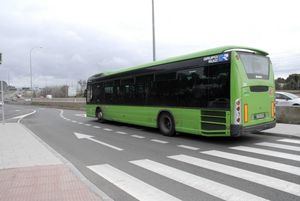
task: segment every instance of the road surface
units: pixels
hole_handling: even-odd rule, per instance
[[[82,111],[66,110],[25,106],[6,105],[8,117],[22,116],[20,122],[28,128],[50,146],[69,161],[89,180],[114,200],[130,201],[135,200],[186,200],[190,201],[235,200],[278,200],[291,201],[300,199],[300,140],[279,138],[279,137],[250,134],[237,138],[207,138],[182,134],[173,138],[160,135],[157,130],[112,122],[98,123],[92,118],[87,118]],[[12,122],[21,118],[15,118],[8,121]],[[34,113],[28,116],[22,117],[29,113]]]

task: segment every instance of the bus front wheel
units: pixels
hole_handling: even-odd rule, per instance
[[[166,136],[174,136],[175,134],[175,125],[174,120],[171,114],[166,112],[164,112],[160,114],[158,120],[158,126],[161,133]]]
[[[101,109],[99,108],[97,108],[96,113],[96,115],[98,122],[103,123],[104,122],[103,113]]]

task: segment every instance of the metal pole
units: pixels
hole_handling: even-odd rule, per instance
[[[33,93],[32,78],[32,57],[31,59],[32,52],[34,48],[31,48],[30,53],[30,87],[32,95]]]
[[[5,115],[4,112],[5,114],[4,109],[4,85],[3,87],[4,83],[2,79],[1,82],[1,94],[2,108],[2,123],[5,124]]]
[[[155,19],[154,4],[154,0],[152,0],[152,28],[153,44],[153,61],[156,61],[156,53],[155,38]]]
[[[30,49],[30,82],[31,94],[32,92],[31,97],[31,101],[33,97],[33,89],[32,74],[32,51],[37,48],[43,48],[41,47],[34,47]]]

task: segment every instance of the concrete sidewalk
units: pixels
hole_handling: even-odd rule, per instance
[[[265,130],[259,133],[266,135],[271,135],[285,137],[289,137],[300,138],[300,125],[293,124],[289,124],[277,123],[275,128],[270,129],[266,130]]]
[[[7,201],[12,200],[17,201],[26,200],[31,201],[50,200],[61,201],[70,200],[75,201],[80,200],[84,201],[89,200],[101,200],[97,194],[91,191],[88,187],[78,176],[73,173],[69,167],[65,164],[53,153],[46,147],[28,130],[20,124],[16,123],[6,123],[6,125],[0,124],[0,201]]]

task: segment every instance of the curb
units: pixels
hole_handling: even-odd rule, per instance
[[[74,165],[51,147],[35,134],[28,128],[23,124],[22,123],[18,123],[25,129],[36,139],[52,153],[59,159],[68,167],[69,167],[72,172],[86,185],[89,189],[97,195],[104,201],[115,201],[102,191],[95,185],[86,178]]]
[[[269,136],[283,137],[288,138],[293,138],[300,139],[300,134],[299,136],[291,134],[287,134],[275,133],[262,132],[258,132],[254,134]]]

